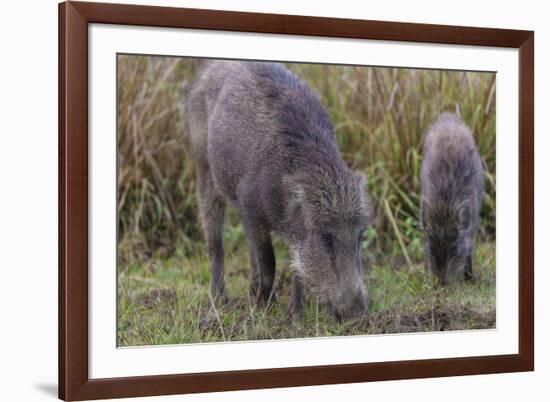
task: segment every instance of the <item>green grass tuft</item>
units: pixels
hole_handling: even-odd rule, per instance
[[[209,296],[208,262],[203,252],[193,260],[179,253],[169,258],[155,259],[130,267],[119,275],[119,319],[118,346],[156,345],[205,342],[318,337],[352,335],[398,333],[495,328],[496,315],[494,243],[486,243],[477,248],[475,269],[476,277],[473,283],[458,282],[443,289],[433,285],[430,275],[419,265],[390,269],[386,266],[373,265],[364,275],[371,301],[369,317],[345,322],[336,322],[324,306],[318,305],[313,297],[308,297],[308,305],[303,320],[296,325],[291,322],[287,309],[290,287],[289,260],[285,259],[284,250],[278,250],[279,272],[276,281],[276,301],[268,306],[257,306],[248,294],[247,267],[241,265],[247,250],[240,249],[227,260],[226,285],[230,300],[226,306],[215,307]]]

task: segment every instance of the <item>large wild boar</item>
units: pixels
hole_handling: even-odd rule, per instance
[[[422,197],[421,211],[423,228],[425,235],[425,263],[441,284],[445,284],[452,277],[461,274],[467,280],[473,279],[472,256],[475,238],[478,229],[480,208],[484,187],[484,175],[481,161],[471,132],[457,115],[444,112],[432,126],[425,139],[421,175]]]
[[[250,249],[251,275],[251,291],[261,301],[270,301],[275,273],[275,259],[271,238],[272,233],[279,235],[288,245],[292,254],[293,281],[289,309],[294,320],[302,315],[304,303],[304,290],[310,291],[329,307],[338,319],[362,313],[368,304],[362,277],[361,236],[368,223],[370,207],[363,176],[351,171],[340,157],[330,119],[319,99],[309,87],[281,64],[254,62],[215,61],[204,64],[189,94],[185,109],[194,155],[198,164],[199,205],[211,266],[211,292],[215,298],[224,298],[224,259],[223,236],[225,202],[231,202],[239,211]]]

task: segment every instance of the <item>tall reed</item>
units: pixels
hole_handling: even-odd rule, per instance
[[[419,174],[422,157],[423,136],[433,120],[443,111],[457,111],[473,131],[486,171],[486,192],[482,209],[482,237],[494,238],[496,202],[495,75],[491,73],[303,64],[289,63],[288,67],[317,91],[331,116],[342,156],[351,168],[363,171],[367,175],[370,194],[375,204],[374,225],[368,236],[369,248],[375,256],[401,256],[409,264],[421,258],[422,244],[418,221],[420,189]],[[197,59],[121,55],[118,59],[118,122],[117,127],[119,260],[126,263],[146,259],[154,254],[169,255],[178,247],[192,254],[202,243],[196,196],[195,167],[186,132],[183,105],[189,85],[193,81],[201,61]]]

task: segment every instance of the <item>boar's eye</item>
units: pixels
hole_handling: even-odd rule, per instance
[[[450,257],[452,257],[456,256],[457,252],[457,248],[456,245],[451,245],[449,249],[449,253]]]
[[[327,252],[332,252],[334,247],[334,240],[332,234],[328,233],[324,233],[321,235],[321,239],[323,246]]]

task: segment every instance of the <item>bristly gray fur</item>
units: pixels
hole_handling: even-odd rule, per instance
[[[457,272],[462,272],[466,280],[472,278],[472,256],[475,237],[479,224],[479,216],[484,187],[484,177],[482,163],[471,132],[457,115],[444,113],[437,120],[426,135],[421,173],[422,197],[422,223],[425,235],[425,254],[426,264],[434,273],[442,283],[446,282],[449,276]]]
[[[303,82],[281,64],[256,62],[214,61],[205,64],[191,90],[186,104],[185,111],[195,157],[198,163],[199,198],[202,222],[205,229],[212,268],[212,290],[214,295],[223,294],[223,217],[226,200],[232,202],[239,210],[250,246],[252,271],[252,291],[261,298],[270,299],[275,269],[275,260],[270,237],[272,232],[281,236],[290,246],[299,275],[295,282],[291,309],[298,314],[300,310],[302,281],[319,297],[331,305],[336,314],[342,316],[365,307],[366,297],[361,275],[361,251],[357,240],[368,223],[370,207],[363,176],[351,171],[341,159],[330,119],[316,94]]]

